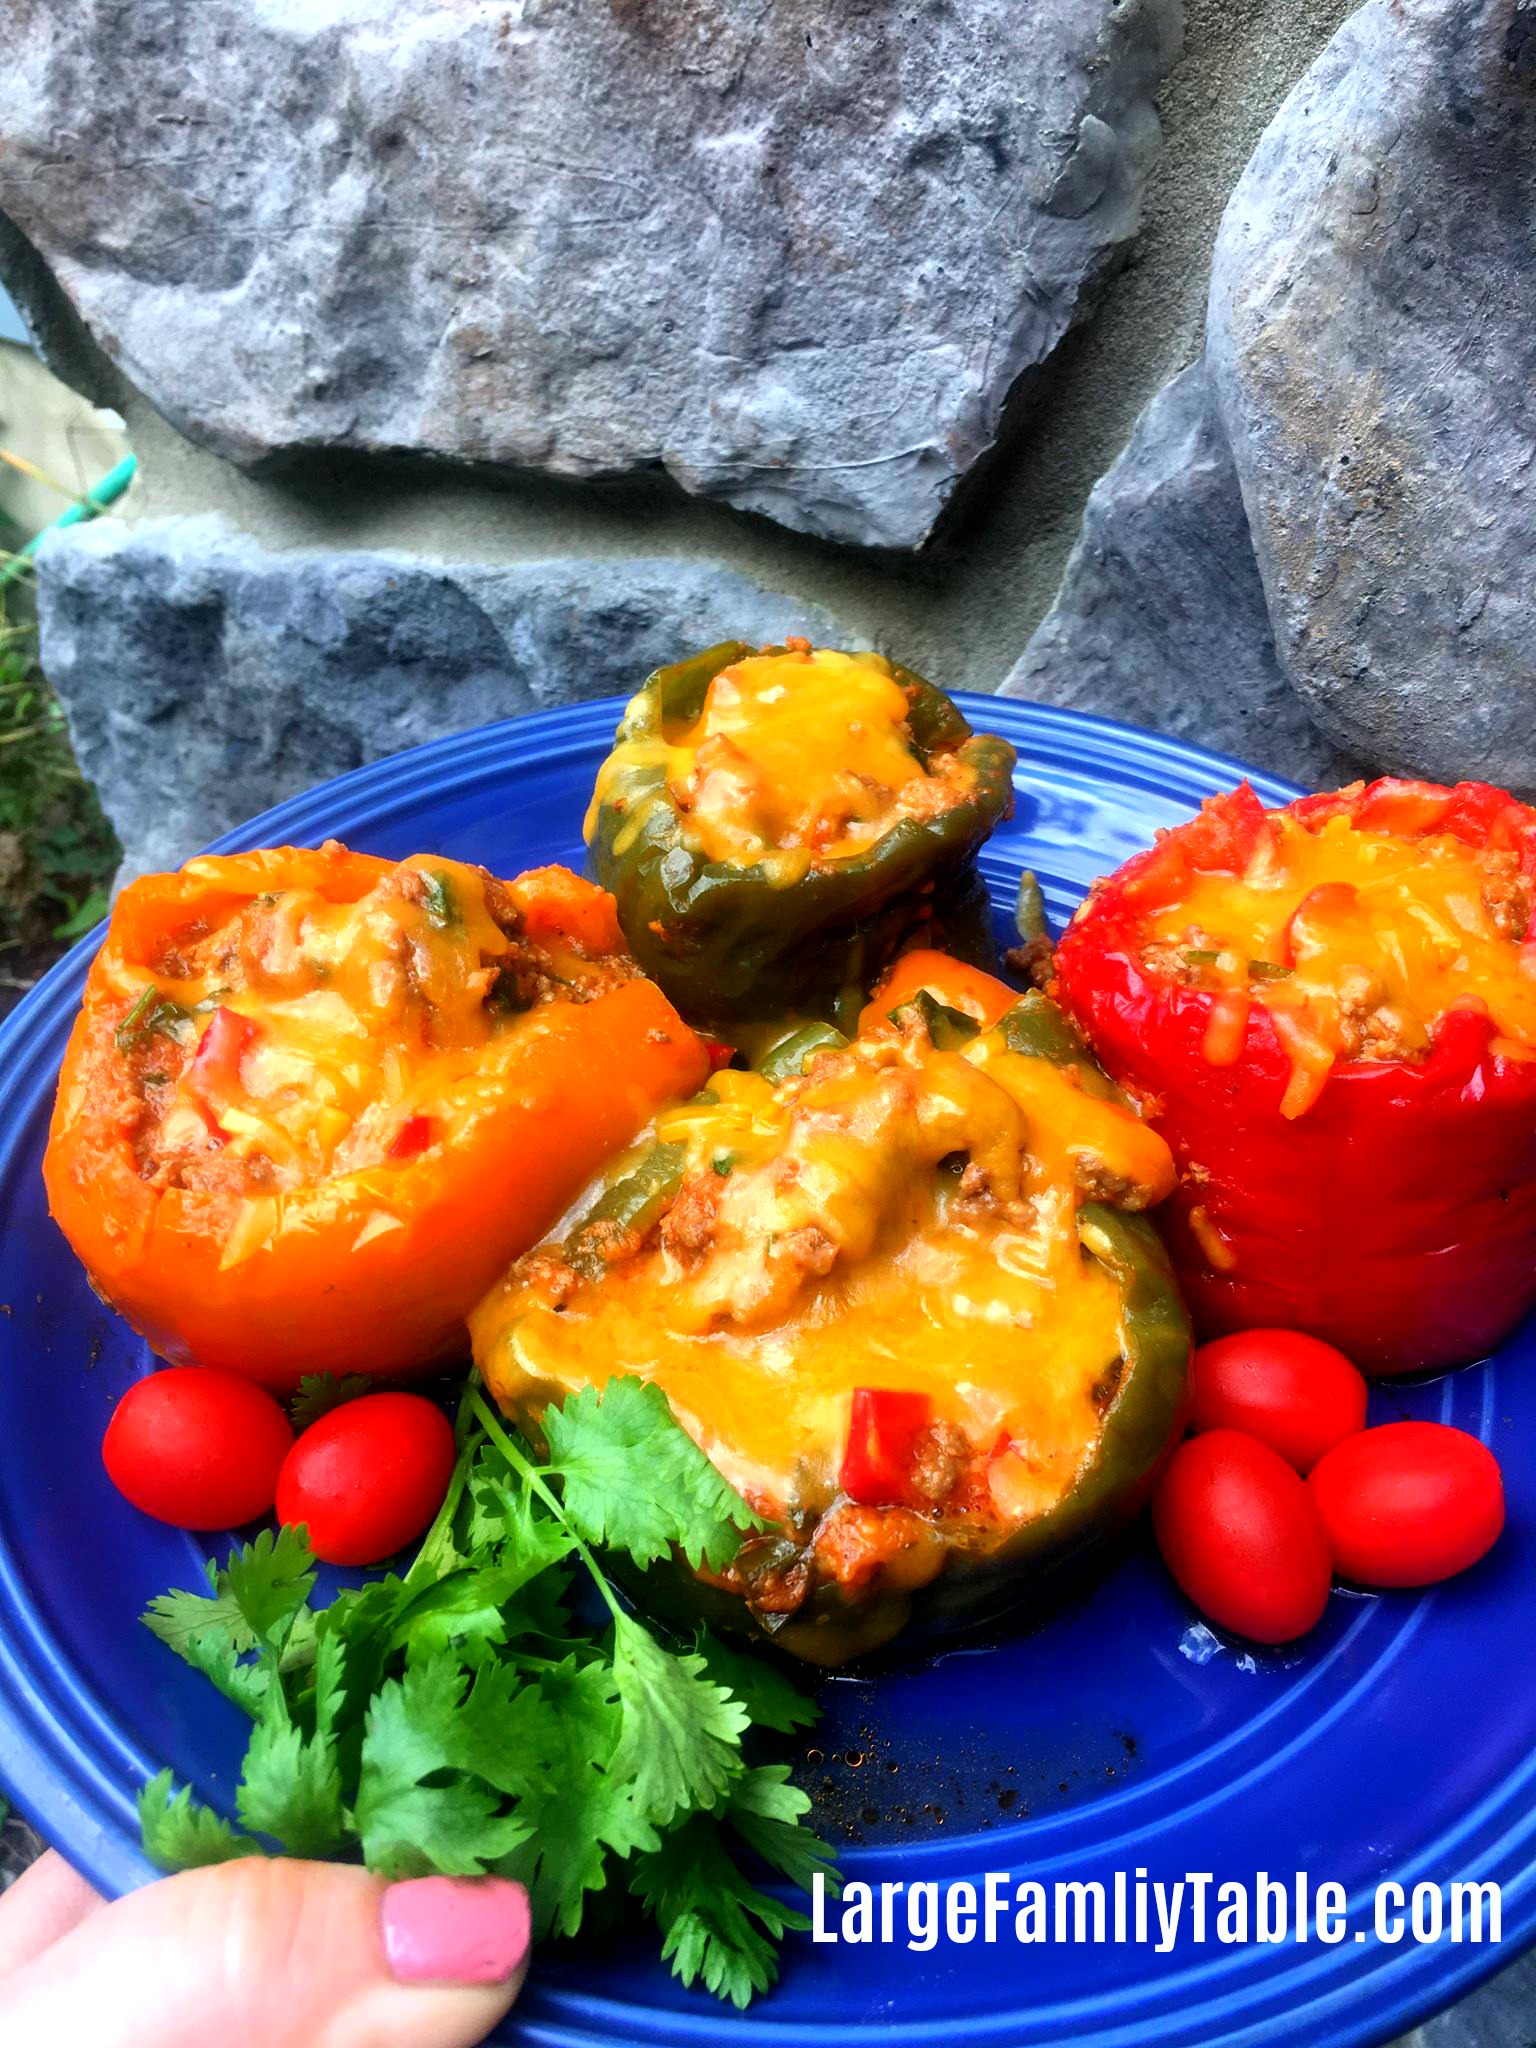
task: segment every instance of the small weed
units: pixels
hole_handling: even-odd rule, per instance
[[[106,913],[110,883],[122,852],[91,785],[83,778],[74,757],[63,712],[38,668],[36,628],[25,583],[6,590],[0,615],[0,1014],[67,948]]]

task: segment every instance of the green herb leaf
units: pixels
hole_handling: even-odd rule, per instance
[[[315,1584],[314,1560],[303,1528],[284,1526],[274,1531],[265,1529],[253,1541],[234,1552],[217,1580],[217,1591],[231,1599],[259,1649],[280,1650]]]
[[[235,1800],[241,1819],[248,1827],[274,1837],[291,1855],[322,1856],[343,1847],[346,1834],[336,1742],[327,1732],[307,1737],[296,1727],[270,1713],[259,1720],[248,1747]]]
[[[155,1035],[166,1036],[180,1043],[188,1043],[197,1031],[193,1010],[165,996],[153,985],[148,985],[142,992],[114,1032],[114,1042],[118,1051],[128,1053],[144,1038]]]
[[[785,1734],[813,1725],[820,1718],[820,1711],[779,1667],[760,1655],[756,1656],[737,1650],[701,1627],[694,1644],[712,1680],[728,1689],[745,1708],[754,1724]]]
[[[544,1772],[543,1790],[519,1804],[531,1824],[527,1840],[498,1866],[501,1873],[518,1879],[529,1888],[535,1928],[541,1934],[574,1934],[581,1926],[586,1895],[606,1886],[610,1853],[624,1859],[637,1850],[655,1850],[660,1837],[638,1810],[630,1787],[613,1767],[622,1721],[611,1667],[600,1661],[583,1663],[573,1656],[539,1674],[539,1691],[550,1712],[548,1744],[531,1746],[530,1757]]]
[[[657,1850],[636,1860],[629,1885],[663,1933],[663,1956],[685,1986],[701,1981],[710,1991],[742,2008],[777,1980],[774,1942],[785,1930],[809,1925],[804,1916],[750,1885],[727,1850],[719,1829],[707,1818],[697,1817],[666,1837]]]
[[[288,1402],[289,1416],[295,1430],[301,1432],[336,1408],[370,1392],[373,1386],[372,1378],[365,1374],[349,1374],[338,1377],[329,1373],[303,1375],[298,1390]]]
[[[455,893],[448,879],[440,874],[420,869],[424,905],[429,920],[436,928],[445,930],[455,927],[459,922],[459,912]]]
[[[464,1676],[455,1658],[442,1654],[409,1668],[402,1679],[386,1682],[374,1700],[365,1724],[355,1819],[367,1863],[388,1875],[481,1875],[529,1834],[526,1820],[503,1813],[500,1793],[458,1768],[459,1739],[456,1726],[462,1703]]]
[[[110,899],[105,889],[98,888],[89,892],[64,921],[54,926],[52,936],[57,940],[73,941],[89,931],[109,913]]]
[[[809,1890],[818,1872],[835,1898],[841,1889],[832,1852],[802,1823],[812,1804],[807,1794],[789,1782],[788,1766],[764,1765],[745,1772],[732,1785],[725,1816],[732,1828],[770,1865],[802,1889]]]
[[[569,1934],[616,1917],[626,1896],[636,1896],[660,1925],[677,1974],[742,2003],[773,1980],[776,1937],[803,1919],[743,1879],[727,1843],[741,1842],[796,1884],[830,1868],[826,1850],[801,1823],[808,1803],[781,1765],[745,1764],[741,1744],[753,1719],[781,1731],[805,1725],[814,1712],[778,1671],[701,1633],[692,1648],[673,1652],[621,1607],[599,1558],[605,1544],[646,1565],[674,1550],[723,1563],[755,1518],[683,1432],[658,1389],[625,1378],[547,1414],[548,1466],[485,1402],[472,1375],[459,1415],[460,1455],[443,1505],[407,1574],[369,1581],[314,1609],[315,1566],[302,1531],[267,1532],[208,1570],[208,1590],[163,1594],[143,1617],[155,1634],[254,1719],[236,1799],[244,1826],[297,1855],[360,1853],[369,1868],[392,1876],[506,1874],[528,1885],[537,1930]],[[168,1869],[262,1850],[161,1773],[140,1796],[146,1850]],[[591,1576],[597,1620],[564,1604],[574,1571]]]
[[[612,1764],[615,1774],[633,1779],[635,1804],[645,1819],[665,1827],[679,1811],[712,1809],[741,1767],[740,1740],[750,1720],[746,1709],[725,1688],[710,1681],[703,1656],[670,1654],[641,1624],[622,1614],[615,1624],[613,1666],[622,1714],[620,1742]]]
[[[625,1551],[642,1568],[679,1547],[691,1565],[720,1570],[735,1556],[742,1533],[764,1526],[676,1422],[663,1392],[653,1384],[625,1377],[609,1381],[602,1393],[589,1387],[544,1414],[543,1427],[550,1446],[549,1471],[561,1480],[563,1509],[585,1541]]]
[[[232,1656],[254,1649],[257,1640],[234,1598],[220,1583],[220,1575],[211,1561],[206,1567],[211,1595],[175,1590],[155,1597],[142,1617],[143,1624],[164,1643],[183,1655],[183,1644],[195,1636],[223,1643]]]
[[[143,1844],[147,1857],[161,1869],[176,1870],[218,1863],[261,1852],[257,1844],[235,1832],[227,1821],[194,1799],[188,1786],[173,1794],[173,1774],[166,1768],[149,1780],[138,1793],[137,1804]]]

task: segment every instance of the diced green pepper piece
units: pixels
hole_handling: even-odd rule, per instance
[[[1058,1066],[1071,1067],[1085,1093],[1124,1105],[1129,1099],[1103,1072],[1060,1008],[1039,990],[1031,990],[1005,1014],[996,1027],[1009,1049],[1024,1056],[1043,1058]]]
[[[814,1022],[793,1030],[773,1045],[758,1064],[758,1073],[773,1085],[800,1073],[811,1056],[818,1051],[843,1048],[850,1042],[843,1033],[828,1023]]]
[[[960,1011],[939,1002],[928,989],[922,989],[896,1009],[888,1013],[889,1021],[900,1026],[905,1016],[914,1013],[920,1018],[935,1049],[945,1051],[958,1050],[978,1035],[979,1027],[975,1019]]]
[[[1037,878],[1032,871],[1025,870],[1021,877],[1015,907],[1015,925],[1020,942],[1027,945],[1050,936],[1042,892]]]
[[[603,1252],[618,1239],[636,1233],[641,1239],[670,1205],[681,1186],[687,1163],[687,1147],[679,1143],[656,1144],[633,1171],[609,1187],[566,1238],[563,1247],[566,1260],[588,1279],[600,1279],[609,1262]]]
[[[429,921],[436,929],[447,930],[456,927],[460,921],[458,906],[454,890],[447,878],[439,874],[423,870],[420,875],[424,892],[424,907]]]

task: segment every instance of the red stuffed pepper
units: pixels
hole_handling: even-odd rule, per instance
[[[1265,810],[1249,786],[1208,802],[1201,813],[1095,887],[1057,947],[1054,994],[1082,1028],[1112,1076],[1147,1100],[1182,1172],[1163,1214],[1186,1296],[1205,1334],[1257,1326],[1297,1327],[1333,1342],[1378,1375],[1441,1367],[1485,1355],[1536,1301],[1536,810],[1483,783],[1443,786],[1389,778]]]

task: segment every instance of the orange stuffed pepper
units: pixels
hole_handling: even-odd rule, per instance
[[[708,1069],[704,1047],[626,952],[610,896],[561,868],[542,868],[505,884],[478,868],[426,855],[394,863],[328,845],[193,860],[177,874],[143,877],[120,896],[65,1056],[44,1168],[52,1213],[102,1293],[165,1358],[231,1369],[283,1390],[313,1370],[400,1377],[429,1368],[461,1347],[468,1309],[660,1106],[697,1088]]]

